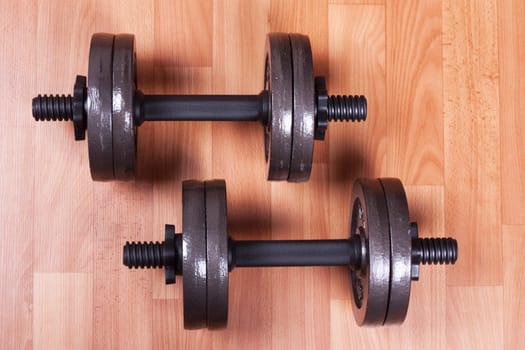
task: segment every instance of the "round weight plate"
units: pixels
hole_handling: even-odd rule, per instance
[[[350,226],[350,237],[358,235],[362,243],[362,252],[367,248],[368,253],[364,254],[359,271],[350,269],[350,278],[352,293],[354,317],[359,325],[384,325],[388,304],[390,280],[390,245],[388,219],[383,190],[379,181],[370,179],[360,179],[355,182],[352,193],[352,208]]]
[[[390,232],[391,275],[390,282],[390,292],[389,303],[386,317],[385,324],[403,323],[407,313],[410,295],[411,277],[411,241],[408,205],[406,195],[402,184],[399,179],[391,178],[381,178],[380,181],[384,191],[387,208]]]
[[[92,36],[90,49],[88,75],[87,118],[88,140],[89,158],[91,174],[93,180],[110,180],[114,178],[113,157],[112,110],[112,95],[113,91],[112,78],[112,68],[114,35],[103,33],[97,33]]]
[[[136,88],[136,58],[134,40],[134,36],[129,34],[120,34],[115,36],[113,59],[113,98],[112,102],[113,150],[114,171],[115,179],[122,180],[129,180],[134,178],[136,158],[136,145],[137,129],[134,123],[134,108],[133,101]]]
[[[184,307],[184,329],[197,329],[206,327],[207,321],[207,286],[206,229],[205,190],[204,183],[199,181],[184,181],[182,187],[183,209],[183,214],[182,223],[183,227],[182,248],[183,293]]]
[[[315,102],[314,79],[312,53],[310,43],[308,37],[300,34],[289,34],[291,47],[293,68],[293,129],[292,146],[290,166],[288,181],[293,182],[303,182],[308,180],[310,175],[312,165],[314,142],[315,120]]]
[[[267,167],[268,180],[287,180],[289,174],[291,154],[292,138],[292,116],[293,102],[292,63],[290,43],[288,34],[280,33],[270,33],[267,37],[265,50],[266,54],[265,59],[265,88],[269,93],[269,99],[268,122],[265,128],[265,151]]]
[[[228,318],[228,248],[226,186],[224,180],[215,180],[205,182],[206,196],[206,227],[207,249],[207,323],[208,329],[218,329],[226,327]]]

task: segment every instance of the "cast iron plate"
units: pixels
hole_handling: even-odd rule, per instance
[[[205,181],[206,195],[206,225],[207,247],[207,324],[209,329],[220,329],[226,327],[228,318],[228,247],[227,224],[227,214],[226,185],[224,180]]]
[[[206,233],[205,192],[204,183],[199,181],[184,181],[182,185],[183,214],[182,223],[183,227],[182,250],[183,289],[184,315],[184,329],[194,329],[205,328],[207,324],[207,266]]]
[[[385,324],[397,324],[403,322],[407,313],[410,295],[411,279],[411,243],[409,213],[407,200],[403,185],[399,179],[393,178],[380,178],[379,180],[383,188],[386,202],[389,222],[391,263],[390,292],[388,308]]]
[[[314,143],[315,121],[315,102],[314,79],[312,53],[310,43],[307,36],[299,34],[289,34],[292,55],[293,71],[293,128],[292,147],[289,176],[287,181],[294,182],[303,182],[309,179],[312,166]]]
[[[383,190],[379,181],[375,179],[358,179],[354,184],[351,200],[352,206],[350,226],[350,236],[359,235],[363,246],[362,251],[368,246],[368,254],[365,254],[358,271],[350,270],[350,278],[352,293],[354,317],[359,325],[383,325],[386,316],[389,298],[390,274],[390,243],[387,210]]]
[[[113,151],[114,171],[115,179],[122,180],[128,180],[133,179],[135,173],[136,155],[136,147],[137,129],[134,123],[134,93],[136,89],[136,56],[135,51],[134,36],[129,34],[119,34],[115,36],[113,59],[113,98],[112,107],[113,117],[112,121],[113,127]]]
[[[114,179],[113,156],[112,109],[112,96],[113,90],[112,79],[114,34],[98,33],[92,36],[90,50],[88,74],[87,113],[88,145],[90,168],[93,180],[101,181]]]
[[[269,101],[268,122],[265,128],[265,152],[267,164],[267,168],[268,180],[287,180],[289,175],[292,141],[292,126],[293,122],[292,117],[293,104],[292,63],[290,43],[288,34],[282,33],[270,33],[267,37],[265,50],[266,54],[265,61],[265,90],[269,91]]]

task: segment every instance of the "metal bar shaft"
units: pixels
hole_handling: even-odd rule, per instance
[[[352,241],[348,239],[341,240],[292,240],[258,241],[233,241],[230,245],[232,267],[266,267],[289,266],[356,266],[360,258],[360,253],[358,241]]]
[[[141,104],[141,119],[144,121],[260,121],[264,123],[267,118],[267,94],[264,92],[258,95],[144,95]]]

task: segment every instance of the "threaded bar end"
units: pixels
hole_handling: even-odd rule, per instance
[[[420,249],[420,260],[422,264],[453,264],[456,262],[458,254],[458,245],[456,240],[451,238],[419,238],[418,241]]]
[[[33,116],[36,121],[64,121],[72,120],[73,116],[73,99],[71,95],[39,95],[32,99],[32,112]]]
[[[349,96],[333,95],[328,98],[328,121],[365,121],[367,116],[367,101],[365,96]]]
[[[157,242],[126,242],[126,243],[123,249],[123,264],[131,268],[160,268],[165,266],[163,255],[163,243]]]

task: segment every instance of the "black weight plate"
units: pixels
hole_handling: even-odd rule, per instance
[[[113,156],[112,109],[112,98],[113,88],[112,84],[113,54],[114,34],[98,33],[92,36],[90,49],[88,75],[87,108],[88,148],[91,174],[92,178],[99,181],[110,180],[114,179]]]
[[[113,151],[114,171],[115,179],[122,180],[129,180],[133,178],[135,173],[136,153],[136,145],[137,129],[134,123],[134,93],[136,89],[136,56],[135,51],[134,36],[129,34],[119,34],[115,36],[113,59],[113,95],[112,110],[113,114],[112,118],[113,134]]]
[[[204,183],[199,181],[184,181],[182,185],[183,213],[182,223],[183,227],[182,248],[183,295],[184,311],[184,329],[194,329],[205,328],[207,323],[207,267],[206,234],[205,191]]]
[[[292,118],[293,102],[292,63],[290,42],[288,34],[280,33],[271,33],[267,35],[265,53],[265,88],[269,93],[269,99],[268,122],[265,128],[265,151],[267,166],[267,176],[268,180],[287,180],[289,173],[291,156],[292,140],[292,128],[293,122]]]
[[[209,329],[220,329],[227,327],[228,313],[228,251],[227,218],[226,185],[224,180],[205,181],[206,199],[206,226],[207,248],[207,325]]]
[[[293,128],[292,147],[289,176],[287,181],[294,182],[303,182],[308,180],[310,175],[313,157],[315,124],[315,101],[314,78],[312,54],[310,42],[307,36],[299,34],[289,34],[292,53],[293,75]]]
[[[363,251],[368,248],[368,254],[364,254],[360,269],[356,271],[350,269],[350,280],[352,293],[354,317],[359,325],[384,325],[388,305],[390,280],[390,244],[388,218],[383,190],[379,181],[374,179],[358,179],[354,184],[352,192],[351,205],[350,236],[360,235]]]
[[[390,236],[391,271],[389,304],[385,324],[394,324],[403,322],[407,313],[410,295],[411,279],[411,243],[409,213],[407,200],[403,185],[399,179],[393,178],[381,178],[379,180],[383,188],[386,201],[389,222]]]

